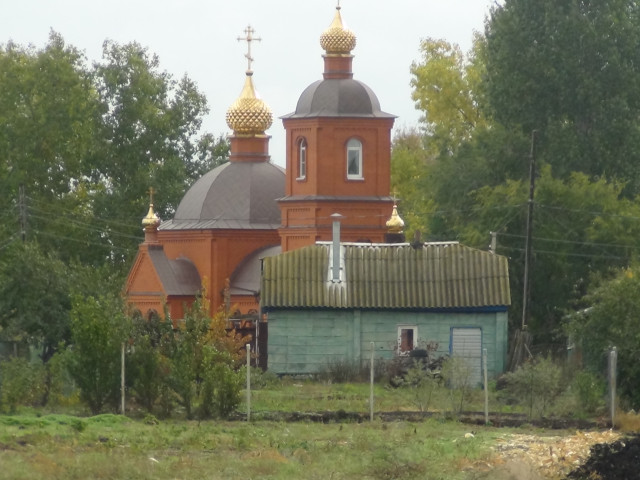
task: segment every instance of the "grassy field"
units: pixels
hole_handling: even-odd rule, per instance
[[[361,414],[368,418],[369,412],[370,386],[366,383],[328,383],[309,381],[289,381],[285,379],[276,384],[252,391],[251,412],[259,419],[261,413],[276,412],[318,412],[342,410]],[[374,388],[374,414],[385,412],[414,412],[427,411],[437,416],[456,417],[462,404],[462,411],[484,412],[484,394],[481,388],[471,389],[464,393],[452,390],[441,385],[429,391],[409,388],[393,388],[383,383],[375,383]],[[499,399],[495,391],[489,391],[489,410],[495,415],[514,413],[522,413],[526,411],[519,405],[508,405]],[[238,412],[246,412],[245,393],[238,408]]]
[[[380,384],[375,385],[375,412],[416,412],[423,408],[431,413],[431,417],[422,421],[375,421],[322,423],[273,421],[272,412],[356,412],[368,420],[369,404],[369,385],[365,383],[328,383],[286,378],[257,385],[251,396],[252,422],[245,422],[247,402],[240,403],[234,421],[184,420],[184,412],[175,409],[170,419],[159,419],[128,403],[127,417],[109,414],[92,416],[78,403],[49,411],[19,410],[17,415],[0,416],[0,479],[22,480],[127,479],[463,479],[498,478],[495,471],[487,472],[496,459],[493,447],[512,433],[539,434],[535,428],[502,429],[457,423],[454,410],[460,405],[459,393],[443,387],[436,388],[426,397],[411,389],[396,389]],[[464,410],[483,411],[482,390],[473,390],[464,399]],[[490,396],[490,408],[493,413],[514,411],[514,407],[505,405],[493,391]],[[554,431],[553,435],[566,435],[571,432]]]
[[[471,427],[455,422],[431,419],[423,422],[380,422],[319,424],[313,423],[233,422],[132,419],[123,416],[105,415],[84,418],[64,415],[22,415],[0,417],[0,478],[20,480],[85,479],[350,479],[454,479],[475,478],[492,455],[491,447],[504,431],[487,427],[476,428],[474,437],[466,436]]]

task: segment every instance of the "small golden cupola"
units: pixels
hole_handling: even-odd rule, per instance
[[[227,124],[233,131],[235,135],[257,136],[264,135],[266,130],[272,125],[273,117],[271,110],[256,92],[252,79],[253,73],[251,66],[253,59],[251,55],[251,43],[254,41],[260,41],[262,39],[253,37],[254,30],[250,25],[245,29],[246,37],[240,37],[237,39],[247,41],[248,45],[248,51],[245,55],[248,61],[245,83],[239,98],[231,105],[226,114],[226,120]]]
[[[391,244],[397,244],[405,242],[405,236],[403,231],[405,224],[401,217],[399,216],[396,203],[394,203],[392,213],[390,218],[386,223],[387,231],[385,234],[385,242]]]
[[[150,194],[150,200],[149,209],[147,214],[142,220],[142,226],[145,233],[145,243],[153,243],[157,241],[157,231],[160,224],[161,220],[155,212],[153,202],[153,189],[151,188],[149,192]]]
[[[386,223],[388,233],[395,234],[402,234],[405,224],[401,217],[399,215],[397,210],[397,206],[398,205],[394,204],[391,216]]]
[[[353,56],[351,53],[356,45],[356,38],[355,34],[344,26],[340,12],[341,8],[338,1],[334,18],[329,28],[322,33],[320,39],[320,45],[325,50],[324,59],[324,68],[323,77],[325,80],[330,79],[349,79],[353,78],[352,66]]]
[[[356,44],[356,38],[355,34],[344,26],[340,12],[341,8],[338,1],[334,18],[328,29],[323,32],[320,38],[320,43],[327,55],[337,56],[350,55]]]

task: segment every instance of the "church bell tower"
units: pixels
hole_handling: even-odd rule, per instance
[[[349,242],[384,242],[387,222],[394,203],[390,195],[390,167],[391,133],[395,117],[382,111],[377,97],[367,85],[353,78],[351,53],[356,44],[356,36],[344,26],[338,4],[333,21],[320,37],[320,44],[324,51],[324,77],[308,86],[301,95],[294,112],[282,117],[286,135],[286,177],[285,196],[279,200],[282,226],[279,230],[283,251],[293,250],[320,240],[331,240],[332,214],[341,214],[341,240]]]

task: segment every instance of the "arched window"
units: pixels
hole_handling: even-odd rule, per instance
[[[303,138],[298,141],[298,172],[297,179],[301,180],[306,178],[307,156],[307,144],[306,139]]]
[[[359,140],[351,138],[347,143],[347,153],[346,157],[347,161],[347,179],[363,179],[362,164],[362,144]]]

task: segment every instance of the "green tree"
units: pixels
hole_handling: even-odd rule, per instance
[[[70,338],[69,326],[71,305],[70,294],[70,269],[52,253],[46,253],[35,243],[17,243],[8,248],[0,258],[0,335],[5,339],[27,343],[41,350],[41,357],[44,362],[51,358],[60,344],[67,342]]]
[[[528,154],[530,147],[529,140],[523,136],[508,130],[499,125],[494,125],[490,128],[479,127],[469,141],[463,142],[453,155],[440,156],[427,170],[424,190],[434,204],[433,213],[428,219],[428,230],[433,240],[446,240],[461,239],[459,218],[474,216],[479,208],[473,192],[486,187],[497,187],[512,179],[519,180],[527,177],[528,167]]]
[[[27,359],[19,357],[14,357],[0,362],[0,406],[7,407],[10,413],[14,413],[19,405],[39,405],[42,399],[45,372],[41,363],[31,363]]]
[[[412,98],[415,102],[416,108],[424,113],[420,120],[428,137],[427,148],[432,155],[450,155],[465,141],[471,138],[475,129],[487,125],[488,121],[481,108],[480,80],[483,76],[484,69],[483,54],[484,44],[482,36],[476,36],[471,52],[465,56],[457,45],[442,40],[428,39],[422,41],[420,47],[422,58],[420,62],[414,62],[411,67]]]
[[[228,143],[224,138],[200,133],[202,118],[207,111],[206,99],[186,76],[177,81],[169,73],[161,71],[158,58],[136,43],[124,45],[106,42],[102,61],[89,67],[83,54],[65,43],[59,34],[52,32],[47,44],[40,49],[12,44],[0,45],[0,153],[0,233],[0,250],[16,241],[21,233],[20,222],[26,220],[27,239],[37,240],[46,251],[55,252],[65,262],[75,261],[96,266],[129,264],[141,239],[140,220],[146,211],[150,185],[156,190],[155,207],[162,218],[168,218],[175,209],[186,188],[205,172],[228,158]],[[24,201],[19,198],[20,186],[25,192]]]
[[[550,167],[544,167],[537,182],[534,213],[531,273],[531,329],[547,341],[553,340],[553,334],[560,334],[560,323],[567,310],[577,306],[588,287],[592,271],[605,271],[613,266],[626,265],[637,252],[634,237],[640,234],[640,210],[636,203],[620,196],[624,185],[602,179],[592,182],[585,174],[575,173],[566,181],[553,177]],[[480,188],[472,194],[477,208],[473,211],[459,213],[454,220],[462,242],[485,249],[488,244],[490,231],[497,232],[497,252],[510,257],[510,279],[513,303],[510,312],[512,325],[518,326],[521,320],[524,243],[527,207],[528,181],[509,181],[503,185]]]
[[[85,297],[75,296],[72,303],[71,324],[72,347],[66,351],[66,359],[69,372],[80,389],[80,397],[89,407],[93,414],[101,413],[105,405],[111,405],[114,411],[118,404],[120,385],[121,357],[121,346],[130,336],[130,326],[127,318],[124,314],[124,307],[120,298],[112,296]]]
[[[483,80],[486,76],[486,43],[483,37],[476,35],[472,50],[464,56],[458,46],[439,40],[428,39],[421,43],[422,60],[411,65],[413,94],[418,109],[425,113],[421,120],[425,127],[423,142],[400,142],[401,149],[397,149],[394,141],[392,176],[395,189],[408,191],[407,211],[403,210],[405,217],[420,216],[431,240],[458,238],[459,234],[450,212],[471,211],[476,207],[470,193],[484,186],[497,186],[509,179],[521,179],[527,176],[529,143],[528,137],[494,122],[489,115]],[[410,161],[412,157],[425,155],[425,151],[429,162]],[[396,178],[407,183],[400,186]]]
[[[197,136],[203,116],[207,111],[206,99],[197,89],[195,83],[185,76],[177,82],[169,73],[160,70],[159,58],[135,42],[123,45],[108,41],[104,45],[102,62],[96,66],[95,75],[103,109],[103,146],[96,160],[100,183],[106,187],[101,195],[95,198],[95,212],[102,218],[120,219],[123,212],[144,212],[148,200],[144,193],[151,184],[158,193],[154,204],[160,218],[167,218],[174,210],[192,180],[187,173],[201,174],[201,166],[212,154],[214,143],[209,136],[199,142]],[[139,230],[139,219],[133,226]]]
[[[76,49],[66,44],[60,35],[52,32],[46,46],[39,50],[10,43],[0,46],[0,164],[0,209],[4,225],[11,225],[11,234],[18,232],[18,216],[27,217],[27,238],[36,238],[46,251],[58,251],[60,258],[67,259],[69,251],[78,251],[79,245],[95,242],[97,235],[87,229],[73,228],[86,217],[79,205],[82,199],[76,191],[85,181],[90,169],[90,160],[93,156],[100,119],[99,101],[85,57]],[[24,187],[23,208],[18,206],[20,185]],[[7,232],[0,226],[0,245]],[[67,251],[59,250],[64,243]],[[74,220],[67,220],[72,214]]]
[[[204,348],[206,344],[206,337],[208,333],[210,320],[206,308],[203,307],[201,301],[196,301],[185,315],[183,328],[176,332],[175,346],[171,353],[170,362],[171,371],[169,378],[169,384],[177,396],[179,404],[183,407],[188,418],[192,418],[194,406],[198,397],[198,383],[202,376]]]
[[[485,38],[477,38],[473,49],[465,58],[457,47],[431,40],[422,43],[423,59],[412,66],[415,105],[424,112],[425,132],[424,149],[431,153],[430,160],[418,175],[405,168],[417,181],[419,195],[408,194],[410,198],[419,198],[420,209],[407,202],[409,219],[415,210],[423,218],[429,239],[458,240],[483,249],[489,245],[489,232],[497,232],[498,252],[510,257],[512,297],[511,324],[520,324],[531,130],[538,130],[536,150],[540,173],[535,200],[532,276],[532,327],[548,341],[565,311],[575,305],[590,283],[590,272],[626,264],[635,253],[636,205],[619,197],[632,198],[639,188],[637,116],[640,80],[637,68],[639,51],[638,6],[621,0],[599,2],[578,0],[531,2],[524,0],[508,0],[494,7],[486,25]],[[404,158],[419,154],[419,148],[413,148]]]
[[[635,265],[629,268],[622,268],[616,271],[614,275],[603,278],[591,287],[584,299],[584,305],[589,306],[586,310],[573,315],[566,325],[568,332],[572,334],[583,352],[584,359],[588,367],[595,372],[606,372],[606,358],[610,349],[615,346],[618,351],[618,382],[620,393],[628,399],[634,408],[640,408],[640,393],[638,386],[640,379],[640,268]]]
[[[551,164],[557,177],[566,178],[572,171],[581,171],[593,177],[604,175],[626,181],[626,193],[632,196],[640,192],[640,132],[637,112],[640,107],[640,5],[626,0],[546,0],[535,2],[527,0],[507,0],[502,4],[494,7],[486,27],[486,73],[483,84],[492,116],[497,122],[528,134],[534,129],[539,131],[539,156],[541,161]]]
[[[0,105],[0,184],[4,200],[17,198],[19,185],[36,185],[39,198],[45,201],[58,200],[68,193],[72,185],[86,173],[86,161],[91,155],[95,130],[99,121],[98,99],[86,66],[86,60],[78,50],[65,44],[61,36],[52,31],[47,45],[37,52],[33,47],[24,48],[12,43],[0,47]]]
[[[133,319],[133,327],[132,342],[133,350],[127,359],[128,366],[127,373],[128,382],[132,385],[132,390],[139,403],[151,413],[158,399],[165,394],[168,388],[170,366],[169,355],[174,345],[174,334],[171,322],[163,319],[158,315],[153,315],[147,319],[137,314]]]
[[[229,161],[230,148],[230,144],[227,138],[223,135],[215,137],[211,134],[206,133],[198,140],[196,160],[187,164],[187,169],[188,177],[191,181],[195,181],[209,171],[220,165]]]
[[[410,240],[416,231],[424,232],[426,219],[433,208],[433,201],[425,187],[427,180],[428,165],[430,160],[429,154],[424,147],[424,139],[416,129],[402,131],[393,138],[391,157],[391,183],[393,195],[399,198],[399,212],[406,224],[405,233]]]

